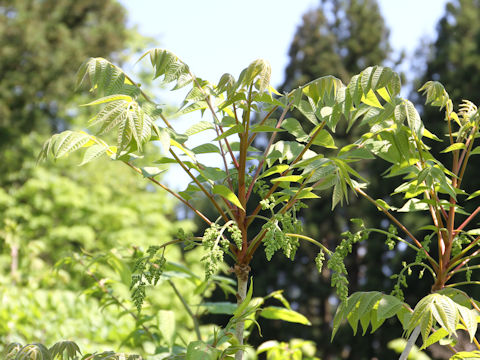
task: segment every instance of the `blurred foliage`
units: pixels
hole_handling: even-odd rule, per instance
[[[0,143],[4,145],[15,142],[20,134],[35,130],[47,134],[53,129],[65,128],[65,118],[68,114],[68,99],[72,97],[75,78],[72,73],[72,69],[78,68],[82,60],[88,56],[106,56],[124,49],[127,36],[125,9],[115,1],[109,0],[99,2],[94,0],[77,1],[63,0],[15,0],[1,2],[0,9],[0,89]]]

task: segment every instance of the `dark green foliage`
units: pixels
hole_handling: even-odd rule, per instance
[[[6,172],[16,171],[27,155],[21,136],[34,131],[47,135],[53,131],[64,130],[72,122],[73,114],[69,108],[69,102],[74,96],[75,77],[74,72],[88,56],[110,56],[113,52],[118,60],[121,52],[125,47],[128,37],[124,9],[115,1],[109,0],[103,1],[87,0],[83,1],[57,0],[12,0],[2,2],[0,8],[0,146],[4,159],[0,165],[1,183],[5,182]]]
[[[0,76],[2,80],[0,90],[0,116],[2,120],[0,134],[3,142],[12,135],[37,129],[44,131],[51,128],[65,127],[60,121],[65,114],[65,96],[72,93],[75,78],[68,75],[88,56],[104,56],[123,49],[127,36],[125,25],[126,20],[123,8],[117,3],[111,0],[98,2],[93,0],[77,2],[66,0],[51,0],[47,1],[29,0],[15,0],[2,4],[0,12]]]
[[[437,37],[430,49],[428,56],[425,72],[420,75],[416,88],[420,87],[424,83],[429,80],[440,81],[445,87],[454,103],[458,103],[466,97],[475,103],[480,103],[480,51],[480,24],[477,20],[480,16],[480,0],[454,0],[447,3],[444,14],[437,25]],[[428,113],[429,117],[428,121],[432,120],[433,113]]]

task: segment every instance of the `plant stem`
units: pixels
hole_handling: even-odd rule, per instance
[[[212,204],[217,210],[224,220],[227,221],[229,220],[227,216],[224,212],[220,206],[215,200],[214,198],[205,188],[198,180],[190,171],[188,168],[178,156],[172,149],[170,149],[170,153],[174,158],[176,161],[189,176],[196,184],[207,197]]]
[[[468,217],[455,231],[455,235],[463,229],[480,211],[480,206],[476,208],[474,212],[470,215]]]
[[[285,233],[286,236],[294,237],[308,241],[317,246],[326,252],[328,256],[330,256],[334,253],[331,251],[322,244],[316,240],[310,237],[299,234]]]
[[[264,155],[257,168],[250,185],[247,194],[247,199],[249,199],[255,183],[262,169],[264,163],[267,157],[267,155],[274,140],[278,132],[274,132],[271,136],[269,140],[269,142],[266,148],[265,147]],[[281,115],[276,125],[276,128],[280,128],[284,118],[286,115],[291,105],[290,103],[284,110]],[[252,138],[250,141],[249,139],[249,145],[253,140]]]
[[[237,307],[245,300],[247,292],[248,283],[248,279],[250,268],[248,265],[240,264],[241,265],[236,264],[234,268],[237,278]],[[245,324],[245,320],[243,319],[238,321],[235,327],[235,335],[237,339],[240,346],[243,345],[243,337]],[[243,360],[243,350],[238,350],[235,355],[235,360]]]
[[[408,356],[416,341],[420,333],[420,326],[417,326],[413,331],[410,336],[408,340],[407,344],[400,357],[399,360],[407,360]]]
[[[201,334],[200,332],[198,320],[196,316],[194,315],[189,306],[186,302],[184,298],[178,290],[172,280],[168,280],[168,282],[174,291],[175,293],[182,303],[188,314],[191,318],[193,320],[195,332],[198,340],[202,340]]]
[[[148,177],[149,180],[168,192],[188,207],[197,215],[204,221],[209,225],[212,223],[206,216],[196,209],[189,203],[185,200],[178,194],[152,177]],[[142,174],[142,173],[141,169],[140,169],[134,165],[128,162],[124,161],[124,163],[130,167],[135,171],[140,174]]]

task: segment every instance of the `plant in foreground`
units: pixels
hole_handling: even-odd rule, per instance
[[[132,277],[132,290],[134,299],[140,308],[144,295],[144,287],[157,281],[162,273],[165,262],[163,252],[167,245],[183,242],[188,248],[202,246],[206,253],[202,259],[207,279],[213,275],[226,255],[237,278],[237,309],[232,319],[235,330],[227,336],[236,359],[242,359],[245,320],[250,308],[247,293],[251,259],[262,244],[268,259],[279,250],[293,260],[300,238],[312,242],[328,252],[320,243],[301,234],[302,226],[296,215],[304,200],[317,197],[314,191],[334,187],[333,206],[345,199],[348,185],[353,186],[354,182],[350,176],[359,176],[348,164],[352,152],[347,149],[341,156],[327,159],[311,149],[335,148],[335,143],[328,129],[334,130],[344,111],[343,99],[351,98],[340,81],[332,77],[321,78],[284,95],[280,95],[269,85],[270,67],[263,59],[255,61],[242,71],[238,79],[229,74],[224,74],[216,85],[194,75],[186,64],[169,51],[155,48],[144,55],[150,57],[155,79],[162,78],[164,84],[174,83],[173,91],[187,86],[189,90],[176,116],[196,111],[202,115],[202,120],[194,124],[182,134],[176,131],[160,106],[131,78],[119,68],[102,58],[92,58],[84,63],[78,73],[78,86],[88,81],[91,89],[101,97],[86,106],[102,106],[90,125],[93,133],[69,130],[54,136],[45,143],[40,158],[51,155],[58,158],[80,149],[85,149],[83,164],[104,155],[121,162],[171,194],[209,225],[202,238],[181,235],[178,239],[157,246],[148,251],[149,261],[139,263],[139,271]],[[157,179],[163,164],[177,163],[192,181],[184,191],[176,192]],[[150,142],[157,142],[165,153],[151,166],[140,166],[142,149]],[[194,207],[192,200],[199,196],[207,197],[219,216],[211,219]],[[315,127],[307,134],[298,120],[287,116],[288,111],[296,107]],[[275,141],[276,134],[281,131],[287,131],[295,136],[296,141]],[[268,143],[263,151],[251,146],[258,136],[267,136]],[[201,160],[206,153],[219,159],[214,166]],[[253,221],[261,223],[259,233],[251,233]],[[191,145],[191,138],[204,139],[200,145]],[[116,139],[116,145],[109,145],[107,140]],[[385,70],[388,76],[393,76],[391,71]]]
[[[466,229],[480,208],[469,213],[457,202],[468,193],[461,186],[469,157],[480,152],[473,148],[480,117],[473,103],[464,102],[457,114],[440,83],[430,82],[424,86],[428,102],[446,109],[449,144],[443,152],[453,154],[452,166],[448,167],[434,157],[423,138],[439,139],[425,128],[413,104],[399,96],[400,77],[390,69],[376,66],[365,69],[347,85],[332,77],[323,77],[281,96],[269,84],[270,66],[262,60],[253,61],[236,79],[229,74],[224,74],[216,85],[193,75],[188,66],[169,51],[154,48],[143,56],[149,56],[155,73],[153,78],[162,78],[164,83],[175,83],[173,90],[188,86],[189,90],[177,115],[198,111],[204,118],[180,135],[161,109],[127,74],[103,58],[89,59],[79,70],[78,85],[87,80],[100,98],[86,105],[102,107],[90,123],[94,133],[68,131],[55,135],[45,143],[40,158],[52,155],[57,158],[85,147],[83,164],[103,155],[122,162],[174,196],[210,226],[201,238],[186,236],[158,246],[149,252],[154,262],[132,280],[133,293],[142,295],[144,285],[155,281],[162,272],[164,246],[183,241],[187,247],[203,246],[207,254],[202,258],[208,279],[227,255],[233,263],[232,270],[237,278],[237,307],[225,333],[229,346],[217,351],[218,341],[193,345],[190,351],[204,351],[212,360],[235,354],[236,359],[242,359],[245,321],[257,309],[250,303],[252,288],[248,289],[249,264],[257,249],[263,244],[267,258],[280,251],[293,260],[300,239],[314,243],[321,249],[316,261],[320,270],[326,255],[332,274],[332,285],[337,288],[342,302],[335,317],[333,335],[343,319],[347,318],[355,332],[359,321],[365,332],[370,324],[375,331],[386,319],[396,315],[402,323],[409,340],[401,359],[405,359],[417,336],[421,333],[426,347],[444,338],[450,339],[453,352],[457,328],[465,328],[475,344],[478,303],[456,287],[472,282],[470,276],[477,266],[470,264],[479,256],[476,247],[480,239],[476,231]],[[304,199],[316,197],[315,191],[333,187],[333,208],[347,197],[348,187],[374,204],[391,222],[390,230],[366,228],[360,221],[360,232],[348,233],[333,253],[317,241],[301,234],[303,224],[295,217]],[[397,276],[398,282],[392,296],[376,292],[348,294],[345,266],[342,261],[355,243],[366,240],[371,232],[385,234],[389,246],[398,240],[418,252],[416,262],[407,265]],[[375,200],[368,195],[362,176],[353,169],[351,163],[377,156],[393,164],[385,176],[403,176],[405,181],[394,193],[404,195],[409,201],[397,210],[382,199]],[[155,165],[177,163],[192,181],[184,191],[176,192],[156,179],[162,167],[137,165],[144,145],[157,140],[164,152]],[[403,301],[401,288],[413,266],[418,266],[430,273],[434,280],[431,294],[422,299],[413,310]],[[325,157],[318,149],[336,147],[331,134],[340,120],[345,121],[349,129],[357,122],[369,129],[360,139],[339,149],[335,156]],[[428,211],[433,223],[422,230],[431,232],[420,241],[391,211]],[[208,199],[219,216],[212,220],[193,206],[192,200],[200,195]],[[315,127],[307,134],[298,120],[287,116],[294,107]],[[268,142],[263,151],[251,146],[259,134],[267,135]],[[297,141],[274,141],[278,131],[288,131]],[[211,166],[201,161],[205,153],[216,156],[220,166]],[[190,138],[213,138],[196,146],[190,145]],[[253,221],[262,222],[259,233],[251,233]],[[113,133],[117,145],[108,145],[106,135]],[[466,200],[473,200],[480,192],[473,190]],[[466,281],[452,282],[463,273]],[[458,215],[465,215],[464,221],[458,225]]]

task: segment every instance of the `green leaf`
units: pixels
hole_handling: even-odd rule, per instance
[[[281,126],[296,138],[298,141],[305,142],[308,140],[308,136],[303,129],[299,121],[293,118],[288,118],[284,120],[283,121]]]
[[[361,101],[366,104],[370,106],[376,107],[382,109],[383,109],[383,107],[380,103],[374,92],[371,90],[369,90],[367,94],[362,95]]]
[[[448,331],[446,329],[440,328],[431,334],[424,342],[420,349],[422,350],[439,341],[449,335]]]
[[[229,129],[219,136],[214,139],[214,141],[217,141],[225,138],[231,135],[244,132],[244,128],[241,124],[237,124]]]
[[[165,310],[159,310],[157,314],[158,319],[159,329],[165,341],[172,347],[174,343],[176,335],[175,331],[176,325],[175,318],[175,314],[173,311]]]
[[[474,148],[470,153],[470,155],[473,155],[480,154],[480,146],[478,146]]]
[[[449,146],[441,152],[444,153],[445,153],[457,150],[464,149],[465,149],[465,144],[463,143],[455,143]]]
[[[211,143],[204,143],[191,149],[192,152],[196,154],[215,153],[220,153],[220,152],[219,148],[215,145]]]
[[[333,138],[331,134],[326,130],[321,130],[317,135],[314,140],[313,143],[315,145],[322,146],[327,148],[336,149],[335,143]],[[311,136],[313,132],[314,131],[312,131]]]
[[[377,310],[377,317],[381,319],[382,318],[387,319],[396,315],[403,307],[403,303],[397,298],[391,295],[383,295],[379,302]]]
[[[80,349],[76,343],[72,341],[61,341],[54,344],[49,350],[53,359],[57,359],[56,358],[68,360],[69,359],[73,360],[76,359],[76,354],[80,355],[81,353]]]
[[[300,180],[304,177],[300,175],[286,175],[288,176],[283,176],[270,180],[273,182],[300,182]]]
[[[273,126],[263,125],[256,125],[251,128],[251,132],[258,132],[256,133],[265,132],[283,132],[284,130]]]
[[[204,342],[199,340],[200,341],[194,341],[189,343],[187,347],[186,355],[185,356],[185,360],[217,360],[221,353],[221,351]]]
[[[96,144],[87,148],[87,149],[84,154],[83,159],[79,166],[81,166],[99,157],[107,152],[108,149],[109,148],[103,145]]]
[[[237,196],[227,187],[223,185],[214,185],[212,189],[212,193],[220,195],[238,207],[244,210],[244,208],[240,202]]]
[[[212,123],[207,121],[201,121],[191,126],[190,128],[185,131],[185,135],[190,136],[202,132],[206,130],[213,129],[214,127]]]
[[[233,315],[234,312],[237,307],[237,304],[229,302],[204,302],[200,304],[200,307],[205,309],[208,312],[212,314],[224,314]]]
[[[280,165],[276,165],[268,169],[259,176],[259,179],[265,177],[278,173],[282,173],[288,169],[289,167],[289,165],[285,164],[278,164]]]
[[[281,320],[289,322],[298,323],[305,325],[311,325],[310,321],[303,315],[293,310],[285,308],[274,306],[268,306],[261,311],[260,316],[268,319],[272,319]]]
[[[480,195],[480,190],[478,190],[476,191],[471,194],[470,195],[467,199],[468,200],[472,199]]]
[[[470,342],[473,342],[474,337],[476,333],[478,325],[477,318],[477,312],[474,310],[468,309],[468,308],[458,304],[456,304],[456,306],[459,311],[461,317],[469,334],[470,338]]]
[[[90,106],[102,104],[116,101],[121,100],[129,102],[133,101],[133,99],[131,96],[119,94],[114,94],[116,95],[111,95],[104,97],[98,99],[86,104],[80,105],[81,106]]]
[[[421,139],[423,135],[424,126],[418,113],[414,106],[410,101],[406,100],[405,101],[404,103],[405,107],[405,114],[407,119],[407,123],[412,132],[416,134],[419,139]]]

